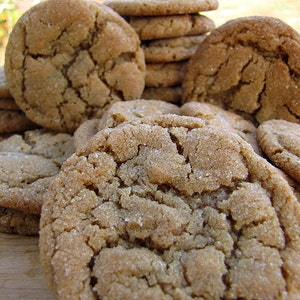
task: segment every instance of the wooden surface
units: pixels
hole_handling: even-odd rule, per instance
[[[39,260],[38,237],[26,237],[17,235],[0,233],[0,299],[7,300],[13,299],[14,300],[22,299],[30,300],[35,299],[46,300],[53,300],[54,298],[51,293],[44,280],[41,266]]]

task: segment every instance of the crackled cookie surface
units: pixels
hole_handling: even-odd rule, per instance
[[[125,124],[98,132],[88,143],[68,159],[46,194],[41,217],[40,246],[41,259],[46,277],[57,299],[146,299],[294,299],[300,296],[300,254],[300,207],[289,186],[277,170],[255,153],[249,145],[239,137],[217,126],[207,125],[199,118],[169,115],[142,118],[141,123]]]
[[[140,1],[132,0],[105,0],[104,4],[112,8],[116,11],[121,15],[128,16],[134,16],[165,15],[186,14],[197,13],[202,11],[213,10],[218,8],[218,0],[184,0],[186,1],[178,0],[138,0]]]
[[[271,119],[283,119],[294,122],[299,122],[300,114],[300,92],[299,88],[300,82],[300,65],[299,61],[300,49],[300,36],[296,31],[281,20],[269,17],[246,17],[232,20],[214,30],[199,47],[189,63],[182,86],[184,102],[191,101],[210,102],[231,110],[245,114],[259,123]]]
[[[151,100],[140,99],[136,100],[117,102],[110,107],[103,115],[100,119],[87,120],[82,124],[79,127],[74,133],[74,142],[77,149],[86,143],[88,139],[95,135],[98,131],[107,128],[112,128],[117,126],[125,122],[134,120],[138,120],[147,116],[152,116],[164,114],[180,114],[180,110],[179,107],[173,104],[158,100]]]
[[[263,123],[258,127],[257,132],[258,140],[263,150],[268,157],[274,164],[280,168],[290,176],[299,182],[300,182],[300,125],[295,123],[290,122],[283,120],[270,120]]]
[[[27,11],[19,20],[11,33],[6,52],[5,74],[11,92],[17,103],[30,119],[42,126],[58,131],[71,132],[75,130],[82,121],[102,114],[102,109],[110,103],[118,101],[138,98],[142,93],[144,86],[144,56],[140,46],[140,40],[128,23],[111,9],[103,5],[89,1],[67,0],[44,1]]]
[[[23,134],[15,134],[0,142],[0,206],[14,209],[31,214],[40,214],[43,196],[50,183],[59,171],[62,164],[74,151],[73,137],[70,134],[50,132],[42,129],[38,130],[27,131]]]

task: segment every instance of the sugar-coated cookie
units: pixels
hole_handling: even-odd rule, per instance
[[[123,18],[107,6],[84,0],[48,0],[36,5],[24,13],[11,32],[6,51],[5,72],[10,91],[18,104],[29,119],[42,126],[53,130],[65,132],[73,132],[84,120],[94,117],[99,117],[106,106],[111,103],[122,100],[135,99],[141,96],[144,88],[144,78],[145,66],[144,57],[137,34]]]
[[[258,140],[263,150],[269,159],[278,167],[294,179],[300,182],[300,125],[295,123],[282,120],[270,120],[263,123],[258,127],[257,132]]]
[[[51,132],[43,129],[27,131],[22,134],[15,134],[0,142],[0,206],[14,209],[31,214],[40,214],[44,194],[53,178],[57,175],[63,162],[75,151],[73,138],[70,134]]]
[[[40,256],[46,278],[57,299],[275,299],[298,299],[300,294],[300,254],[300,206],[289,185],[277,170],[263,158],[255,153],[250,145],[237,135],[219,126],[207,125],[200,118],[181,116],[171,114],[142,118],[138,124],[125,123],[117,127],[101,130],[63,164],[62,169],[47,191],[41,216],[40,245]]]
[[[204,34],[211,31],[215,28],[215,24],[213,20],[203,15],[197,14],[193,14],[191,15],[160,16],[146,17],[130,17],[128,22],[134,29],[137,33],[141,40],[147,40],[178,37]]]
[[[217,9],[219,4],[217,0],[184,0],[186,1],[178,0],[138,0],[140,1],[132,0],[106,0],[104,4],[112,8],[116,11],[121,15],[128,16],[138,16],[161,15],[188,14],[195,13]]]
[[[240,113],[245,114],[259,124],[270,119],[282,119],[298,123],[300,116],[300,59],[300,36],[298,32],[282,21],[273,17],[255,16],[234,19],[215,29],[198,48],[196,52],[190,60],[185,75],[182,86],[183,102],[192,101],[209,102]]]
[[[190,59],[193,54],[195,53],[199,45],[206,38],[206,34],[190,36],[185,36],[174,38],[162,39],[152,40],[148,42],[145,42],[141,45],[144,52],[145,58],[146,63],[159,63],[172,62],[186,60]]]

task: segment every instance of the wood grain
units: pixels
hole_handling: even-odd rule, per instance
[[[54,299],[45,281],[39,260],[38,237],[28,237],[11,234],[4,234],[0,233],[0,299],[7,300],[12,299],[16,300],[20,299],[25,300],[29,299],[52,300]]]

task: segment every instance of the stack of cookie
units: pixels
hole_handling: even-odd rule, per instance
[[[196,50],[199,44],[203,41],[207,34],[215,28],[214,21],[200,13],[218,8],[218,2],[213,0],[207,1],[155,1],[151,0],[143,1],[135,1],[107,0],[104,4],[108,5],[125,18],[138,34],[142,42],[142,47],[144,51],[146,64],[146,70],[145,89],[142,96],[145,99],[158,99],[170,102],[178,103],[181,99],[181,86],[184,70],[187,62]]]
[[[4,67],[2,65],[0,68],[0,141],[8,135],[19,131],[32,129],[37,127],[37,125],[31,121],[26,117],[24,113],[16,103],[9,90],[4,71]]]

